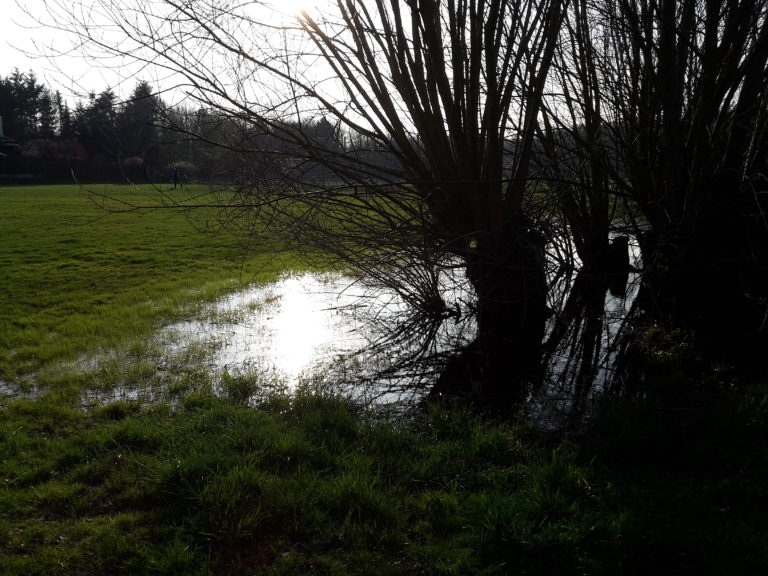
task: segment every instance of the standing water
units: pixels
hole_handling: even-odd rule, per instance
[[[201,317],[167,326],[159,340],[166,343],[169,354],[182,354],[193,346],[209,350],[206,360],[208,369],[214,374],[251,375],[293,389],[303,383],[332,383],[355,396],[387,402],[401,400],[404,393],[412,396],[414,375],[408,372],[404,359],[414,351],[385,345],[391,337],[390,330],[399,324],[407,308],[402,299],[392,291],[366,285],[348,276],[331,273],[300,273],[286,276],[271,284],[254,287],[232,294],[210,306]],[[470,343],[475,333],[474,322],[466,309],[462,318],[442,322],[430,344],[432,354],[447,353]],[[468,285],[452,285],[445,297],[446,305],[460,310],[470,298]],[[408,342],[407,347],[419,347],[422,342]]]
[[[203,316],[167,327],[161,339],[170,343],[169,352],[183,352],[186,347],[201,346],[209,351],[206,368],[213,374],[252,375],[293,389],[302,383],[329,384],[355,397],[383,402],[396,402],[420,397],[435,380],[440,363],[432,365],[433,371],[409,371],[403,360],[417,351],[424,356],[445,357],[471,343],[477,331],[471,311],[472,291],[459,269],[443,273],[441,292],[447,309],[457,309],[456,316],[442,319],[434,333],[422,333],[389,346],[372,346],[391,340],[391,330],[401,322],[408,307],[394,291],[374,288],[343,274],[309,273],[289,275],[270,285],[255,287],[233,294],[212,305]],[[623,290],[615,294],[605,284],[591,296],[573,293],[577,281],[565,281],[551,292],[561,296],[559,301],[549,302],[554,311],[546,331],[542,384],[531,391],[527,408],[530,417],[540,422],[561,422],[571,414],[583,411],[588,400],[602,393],[612,376],[625,319],[637,294],[640,274],[631,271],[622,281]],[[638,246],[630,243],[630,264],[634,271],[641,266]],[[428,348],[421,349],[427,336],[432,338]]]
[[[396,290],[373,286],[341,273],[303,273],[287,275],[274,283],[248,288],[204,307],[198,316],[165,327],[156,338],[160,354],[155,357],[161,390],[187,377],[220,386],[228,377],[243,377],[257,391],[273,388],[291,391],[305,385],[332,389],[365,402],[393,403],[412,402],[422,397],[436,380],[444,361],[474,341],[476,325],[472,311],[473,293],[460,266],[446,266],[436,277],[436,291],[444,302],[443,312],[425,322],[423,317],[408,325],[410,307]],[[544,425],[558,426],[573,414],[588,412],[588,404],[606,388],[615,365],[622,326],[638,290],[639,273],[625,274],[623,291],[614,294],[604,283],[589,298],[575,289],[581,273],[563,281],[551,276],[552,311],[543,345],[542,383],[531,390],[526,406],[529,417]],[[122,389],[83,391],[83,403],[89,405],[123,398],[150,401],[160,391],[126,387]],[[106,357],[80,361],[81,367],[95,369]],[[631,245],[630,263],[635,269],[640,266],[638,248]],[[124,365],[125,356],[110,360]]]

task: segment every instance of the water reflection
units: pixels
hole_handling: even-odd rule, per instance
[[[528,408],[529,412],[535,420],[557,426],[565,423],[576,424],[578,420],[588,417],[591,401],[602,394],[613,381],[618,358],[624,344],[622,334],[639,288],[639,275],[632,273],[627,278],[627,292],[625,296],[617,296],[609,290],[610,286],[605,278],[590,278],[585,275],[577,275],[564,310],[552,323],[552,327],[544,344],[544,375],[540,387],[532,391]]]
[[[169,326],[161,336],[170,356],[189,354],[193,348],[205,349],[205,365],[210,374],[253,375],[261,382],[284,384],[290,389],[304,383],[333,385],[337,390],[366,401],[397,402],[421,397],[436,379],[448,358],[473,342],[477,331],[472,309],[473,293],[458,263],[444,262],[436,278],[435,292],[441,300],[438,316],[428,318],[414,311],[413,302],[395,288],[371,284],[340,274],[295,273],[267,286],[255,287],[232,295],[210,306],[201,317]],[[547,325],[540,384],[531,388],[526,407],[529,417],[545,426],[560,426],[587,413],[590,401],[604,391],[612,376],[622,339],[623,323],[636,297],[639,285],[640,252],[635,242],[629,244],[630,270],[607,276],[593,276],[567,268],[563,274],[550,273],[550,307],[554,310]]]
[[[334,356],[339,357],[363,346],[364,342],[356,328],[353,315],[341,315],[340,310],[352,303],[357,294],[350,286],[350,280],[338,276],[303,274],[286,277],[270,285],[255,287],[229,296],[211,306],[201,318],[185,321],[168,327],[160,338],[171,343],[170,352],[182,352],[191,347],[202,345],[211,350],[208,360],[210,369],[236,374],[251,372],[274,373],[276,378],[293,383]]]
[[[471,316],[466,308],[471,296],[446,272],[444,278],[443,295],[447,309],[459,311],[451,321],[440,322],[429,337],[416,333],[418,327],[430,324],[408,323],[408,305],[397,292],[363,282],[341,274],[315,273],[292,274],[266,286],[258,286],[229,296],[211,306],[202,316],[167,327],[160,336],[170,356],[190,354],[195,347],[207,350],[206,365],[212,373],[235,375],[250,374],[293,388],[305,382],[331,382],[352,395],[385,401],[396,401],[414,390],[415,370],[410,358],[422,360],[430,355],[444,354],[468,343],[474,335]],[[376,385],[361,386],[376,381]]]
[[[614,273],[598,275],[579,270],[573,278],[553,278],[552,306],[556,313],[552,315],[544,342],[543,377],[539,386],[531,391],[527,407],[530,417],[541,425],[553,427],[572,426],[589,417],[592,401],[607,391],[607,387],[614,382],[617,361],[626,340],[622,337],[640,288],[641,278],[639,271],[642,266],[640,249],[637,242],[631,240],[628,244],[629,268]]]

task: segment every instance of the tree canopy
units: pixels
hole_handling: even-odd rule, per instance
[[[418,313],[414,326],[425,326],[459,314],[445,304],[441,275],[447,268],[462,267],[474,291],[475,340],[444,372],[441,384],[473,390],[504,404],[519,401],[540,372],[543,351],[562,331],[550,320],[565,253],[566,269],[580,268],[581,282],[599,286],[604,296],[612,277],[627,272],[626,238],[611,242],[617,234],[630,234],[642,247],[643,286],[635,314],[646,322],[680,325],[696,331],[709,349],[738,355],[764,340],[768,291],[765,214],[768,74],[768,3],[764,0],[389,0],[381,2],[341,0],[289,17],[261,2],[96,1],[92,11],[71,11],[67,2],[49,2],[48,23],[69,32],[89,55],[126,58],[162,69],[194,103],[189,111],[167,110],[158,123],[219,151],[236,190],[228,200],[235,209],[264,217],[290,240],[335,254],[352,268],[395,288]],[[143,155],[146,133],[110,141],[122,124],[113,114],[115,96],[105,91],[76,113],[83,138],[99,136],[110,150],[124,142]],[[148,87],[140,85],[122,114],[149,119]],[[582,307],[585,300],[571,291],[571,304]],[[576,252],[557,248],[572,241]]]

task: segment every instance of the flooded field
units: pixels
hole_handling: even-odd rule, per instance
[[[272,284],[254,287],[231,295],[209,307],[203,316],[168,326],[160,335],[160,340],[167,344],[170,353],[182,351],[192,346],[203,345],[211,351],[206,365],[213,371],[234,374],[254,373],[271,374],[277,379],[290,385],[310,375],[327,364],[336,362],[366,345],[362,327],[348,307],[355,304],[360,296],[349,278],[336,275],[301,274],[288,276]]]
[[[441,294],[449,310],[456,306],[457,316],[444,319],[433,333],[415,333],[392,344],[392,333],[402,321],[408,307],[395,291],[369,285],[338,273],[305,273],[288,275],[274,283],[237,292],[206,308],[203,315],[166,327],[159,336],[167,362],[179,354],[189,356],[194,349],[206,351],[200,359],[206,370],[215,375],[246,376],[291,390],[303,385],[328,385],[339,391],[365,400],[389,403],[420,398],[437,376],[407,363],[415,353],[439,358],[471,343],[477,332],[471,309],[472,291],[459,269],[442,276]],[[551,306],[556,310],[547,326],[542,363],[543,375],[541,384],[530,392],[528,411],[537,420],[561,421],[564,415],[583,410],[584,405],[603,392],[614,371],[623,323],[639,291],[639,272],[629,272],[610,285],[579,287],[579,278],[564,279]],[[630,245],[630,263],[634,270],[640,267],[640,254],[636,245]]]
[[[414,393],[405,360],[424,342],[418,342],[418,336],[390,345],[391,331],[396,329],[406,310],[406,305],[395,292],[363,283],[350,277],[336,273],[302,273],[288,275],[269,285],[253,287],[233,294],[207,308],[201,316],[166,327],[159,336],[169,358],[196,348],[208,350],[202,362],[212,374],[235,376],[250,375],[291,390],[303,384],[333,384],[354,395],[394,402],[405,392]],[[469,314],[465,314],[464,321],[444,321],[429,344],[432,353],[443,353],[468,344],[474,336],[474,324]],[[463,306],[459,301],[468,286],[454,287],[444,296],[450,306]]]
[[[250,287],[203,306],[184,320],[166,326],[135,350],[108,350],[85,356],[63,368],[90,375],[93,385],[81,388],[82,405],[91,406],[122,399],[152,403],[202,386],[212,386],[215,393],[226,394],[233,385],[243,388],[237,393],[248,398],[276,389],[290,393],[302,387],[324,388],[371,403],[410,403],[421,398],[435,381],[446,358],[471,343],[477,334],[472,308],[473,294],[460,266],[445,266],[436,276],[437,290],[449,314],[426,323],[419,319],[409,325],[409,307],[399,291],[371,284],[340,273],[289,273],[272,283]],[[602,393],[613,375],[623,323],[638,293],[639,273],[629,272],[611,284],[593,282],[576,274],[551,281],[555,287],[542,351],[542,376],[539,384],[531,387],[526,409],[531,417],[540,422],[558,422],[575,412],[582,412],[591,399]],[[17,397],[37,394],[34,386],[21,387],[0,381],[0,394]],[[638,248],[630,244],[630,263],[634,271],[641,265]]]

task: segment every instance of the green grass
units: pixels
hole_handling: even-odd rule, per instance
[[[724,397],[705,399],[688,413],[666,413],[650,407],[612,408],[600,426],[584,439],[548,443],[517,426],[489,421],[461,407],[438,407],[392,422],[338,398],[301,392],[292,397],[272,396],[252,408],[236,400],[196,390],[172,405],[117,402],[87,412],[52,396],[6,404],[0,424],[0,574],[199,574],[283,574],[760,574],[768,567],[766,520],[766,389],[753,396],[764,400],[722,413]]]
[[[580,549],[588,542],[592,518],[582,512],[590,509],[590,472],[565,451],[525,448],[520,430],[504,425],[487,425],[463,409],[433,411],[407,423],[379,423],[355,406],[333,398],[301,393],[293,399],[274,397],[253,410],[214,396],[198,394],[173,411],[166,405],[143,408],[120,402],[89,413],[63,410],[57,402],[20,401],[6,408],[2,431],[4,443],[1,533],[10,535],[0,555],[0,567],[9,573],[118,574],[434,574],[505,573],[512,567],[566,569],[578,566]]]
[[[163,199],[153,190],[127,186],[98,186],[92,196],[75,186],[0,186],[0,380],[10,381],[85,353],[111,349],[133,343],[141,349],[146,337],[164,323],[189,313],[190,308],[204,300],[210,300],[247,282],[271,280],[283,268],[300,266],[294,256],[261,250],[257,239],[246,259],[240,239],[221,233],[201,234],[200,229],[217,230],[220,214],[214,208],[182,211],[163,208],[164,201],[206,201],[206,191],[188,188],[165,194],[178,196]],[[124,211],[134,204],[156,209]]]
[[[646,399],[608,402],[587,434],[573,438],[545,438],[522,426],[491,421],[462,406],[434,406],[393,420],[338,398],[301,389],[293,396],[257,394],[269,384],[248,376],[224,376],[214,384],[202,368],[158,372],[150,336],[162,325],[248,280],[269,280],[285,266],[302,266],[294,255],[254,251],[246,260],[235,239],[195,232],[218,217],[213,209],[183,214],[166,210],[108,214],[74,187],[0,187],[0,263],[0,379],[28,381],[39,388],[30,398],[0,397],[0,575],[88,575],[526,574],[768,574],[768,385],[760,382],[728,386],[699,388],[686,371],[685,349],[664,352],[649,362]],[[109,391],[135,382],[163,390],[153,401],[83,402],[83,391]],[[112,186],[101,190],[131,203],[159,202],[151,190]],[[98,370],[69,369],[66,362],[101,350],[107,359]]]

